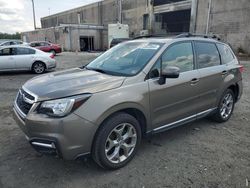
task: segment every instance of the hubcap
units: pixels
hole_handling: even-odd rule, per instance
[[[40,63],[36,64],[35,63],[34,69],[36,73],[42,73],[44,70],[44,65]]]
[[[108,160],[112,163],[118,163],[122,162],[128,158],[133,152],[135,148],[137,141],[137,136],[135,128],[131,124],[127,123],[122,123],[124,124],[120,124],[113,129],[109,135],[106,141],[105,146],[105,153]]]
[[[223,119],[225,119],[229,117],[232,111],[233,107],[234,99],[233,101],[233,97],[229,92],[228,95],[227,93],[223,99],[220,110],[220,113]]]

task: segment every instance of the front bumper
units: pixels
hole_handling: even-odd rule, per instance
[[[97,126],[73,113],[63,118],[50,118],[44,115],[33,113],[27,114],[26,118],[19,114],[18,109],[14,106],[13,110],[14,112],[14,118],[17,123],[26,136],[31,145],[39,152],[47,154],[55,154],[67,160],[73,160],[79,157],[90,153],[93,139],[96,131],[97,130]]]

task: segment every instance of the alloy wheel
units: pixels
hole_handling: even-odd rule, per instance
[[[133,152],[136,146],[137,140],[137,135],[136,130],[132,124],[128,123],[122,123],[124,124],[120,124],[113,129],[106,140],[105,145],[105,153],[108,160],[112,163],[119,163],[125,161]]]
[[[45,68],[43,64],[41,63],[37,63],[34,65],[34,69],[35,73],[39,74],[44,72]]]
[[[231,93],[227,93],[224,97],[222,101],[221,107],[220,110],[221,117],[224,119],[228,118],[232,112],[234,101],[233,97]]]

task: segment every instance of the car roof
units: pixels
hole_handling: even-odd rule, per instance
[[[185,37],[181,38],[167,37],[153,37],[151,38],[142,38],[133,40],[133,41],[148,42],[154,42],[163,43],[179,41],[189,41],[191,40],[196,41],[213,42],[217,42],[219,41],[211,38],[195,37]]]
[[[29,46],[23,45],[9,45],[7,46],[0,46],[0,49],[7,48],[27,48],[36,50],[36,49]]]
[[[19,42],[24,42],[22,40],[14,39],[0,39],[0,43],[10,42],[14,42],[18,41]]]

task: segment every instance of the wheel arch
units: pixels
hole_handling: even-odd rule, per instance
[[[33,67],[35,63],[43,63],[45,65],[45,69],[47,69],[47,67],[46,63],[40,60],[36,60],[32,63],[31,70],[33,70]]]
[[[98,132],[103,126],[105,121],[107,121],[110,117],[114,116],[119,113],[121,113],[123,112],[128,114],[136,118],[138,121],[141,128],[143,138],[145,135],[146,137],[147,128],[149,125],[149,119],[147,119],[147,117],[144,111],[141,109],[137,107],[133,106],[130,107],[116,108],[110,109],[106,112],[100,120],[97,121],[101,122],[98,124],[100,125],[97,129],[94,135],[92,142],[91,151],[92,151],[96,138]],[[114,110],[115,109],[117,110]]]
[[[237,83],[235,84],[230,85],[227,89],[231,89],[233,92],[235,96],[233,97],[235,97],[235,101],[237,102],[239,94],[239,86]]]

